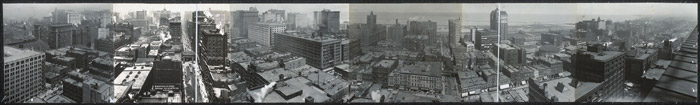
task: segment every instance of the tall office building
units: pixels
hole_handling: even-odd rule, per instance
[[[303,17],[298,17],[299,13],[288,13],[286,19],[286,30],[295,30],[296,28],[297,22],[297,18],[305,18]]]
[[[235,37],[248,38],[248,28],[249,24],[257,23],[259,20],[258,12],[256,8],[252,7],[248,10],[237,10],[232,13],[231,14],[232,21],[230,21],[231,28],[230,32],[232,32],[231,37],[228,39],[232,40]]]
[[[448,41],[450,46],[453,47],[454,47],[459,44],[459,40],[462,38],[461,29],[461,19],[457,18],[459,19],[454,19],[448,20],[448,37],[449,37]]]
[[[179,42],[182,35],[182,25],[179,19],[175,19],[175,20],[169,22],[169,27],[168,27],[170,35],[173,37],[171,38],[177,42]]]
[[[315,27],[318,27],[322,33],[332,33],[339,32],[340,28],[340,19],[339,21],[340,15],[340,11],[333,11],[326,9],[325,9],[321,11],[314,11],[314,21]]]
[[[525,49],[523,49],[517,46],[511,45],[513,44],[498,43],[494,43],[491,49],[493,54],[493,55],[497,55],[500,59],[504,61],[505,65],[514,65],[525,64],[526,62],[526,53]]]
[[[601,86],[607,88],[601,88],[602,95],[592,100],[585,100],[588,101],[592,101],[596,102],[603,101],[611,101],[615,98],[620,98],[623,94],[624,82],[625,58],[624,53],[615,51],[605,51],[603,44],[592,44],[587,46],[587,51],[580,50],[576,52],[572,58],[572,62],[574,69],[572,74],[576,80],[596,83],[600,83]]]
[[[373,14],[373,11],[370,11],[372,12],[368,15],[367,16],[367,22],[366,20],[367,24],[368,25],[373,26],[371,25],[376,25],[376,22],[377,16]]]
[[[403,41],[405,29],[406,26],[404,25],[399,24],[398,19],[396,19],[396,23],[393,25],[389,26],[387,34],[388,37],[385,39],[391,40],[400,44],[404,42]]]
[[[337,39],[305,34],[296,34],[278,33],[274,33],[276,40],[274,40],[273,50],[281,52],[288,52],[296,56],[300,56],[306,58],[306,64],[321,69],[332,67],[338,64],[342,63],[342,49],[341,40]]]
[[[54,12],[51,13],[51,22],[56,23],[68,23],[68,17],[67,12],[68,11],[64,10],[55,9]]]
[[[413,35],[427,35],[428,37],[428,41],[430,41],[426,44],[432,45],[438,42],[437,33],[437,23],[429,20],[427,21],[410,21],[408,24],[408,34]]]
[[[42,78],[43,65],[45,61],[45,54],[29,50],[24,50],[6,46],[3,47],[4,63],[3,78],[4,82],[3,89],[3,102],[10,103],[20,103],[29,100],[30,98],[40,94],[41,90],[44,85],[44,81],[37,78]]]
[[[222,30],[216,29],[209,29],[207,30],[201,30],[200,32],[199,43],[199,53],[202,55],[199,57],[205,57],[207,60],[207,64],[212,65],[224,65],[226,60],[225,59],[227,56],[228,51],[228,47],[226,38],[227,38],[227,34],[219,32]]]
[[[486,50],[490,49],[492,44],[497,43],[497,36],[496,32],[488,30],[474,30],[474,45],[476,49],[481,50]]]
[[[76,25],[81,24],[81,21],[83,18],[82,14],[72,11],[68,11],[66,15],[67,15],[67,19],[68,17],[67,23],[70,23]]]
[[[603,40],[599,38],[606,38],[604,37],[600,37],[608,34],[610,33],[606,30],[606,25],[605,20],[601,20],[599,16],[596,21],[596,19],[586,20],[580,21],[575,24],[575,29],[574,38],[581,41],[599,41]],[[625,35],[628,36],[630,35]]]
[[[197,25],[198,29],[198,43],[197,45],[199,49],[198,52],[200,56],[206,59],[206,64],[211,65],[224,65],[225,63],[228,52],[227,36],[227,33],[225,33],[220,29],[217,28],[213,20],[204,14],[199,15],[204,16]]]
[[[310,22],[309,19],[306,14],[298,13],[288,13],[286,22],[288,26],[287,25],[287,30],[296,30],[297,27],[308,27]]]
[[[286,28],[286,24],[276,23],[268,23],[258,22],[260,23],[256,23],[249,25],[248,31],[249,39],[267,47],[272,47],[273,43],[275,39],[273,33],[279,33],[284,32]]]
[[[145,10],[141,10],[143,11],[136,11],[136,17],[134,18],[139,19],[146,19],[147,11]]]
[[[503,11],[498,8],[497,8],[490,13],[490,29],[493,30],[498,30],[500,24],[500,35],[502,39],[507,39],[511,37],[507,35],[508,29],[508,15],[506,11]],[[499,15],[500,12],[500,17]]]
[[[71,46],[73,43],[74,36],[78,36],[78,31],[76,26],[71,24],[54,24],[56,25],[51,25],[47,28],[49,32],[47,36],[49,46],[51,49],[55,49],[67,46]]]

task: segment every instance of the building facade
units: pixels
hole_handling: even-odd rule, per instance
[[[340,19],[339,21],[340,15],[340,11],[333,11],[326,9],[319,11],[314,11],[314,21],[315,27],[318,27],[321,31],[323,33],[335,32],[339,32],[340,28]]]
[[[457,18],[459,19],[454,19],[448,20],[448,34],[449,40],[448,38],[449,45],[452,47],[456,47],[454,46],[459,45],[459,43],[463,36],[462,37],[461,30],[461,19]]]
[[[443,84],[442,72],[444,68],[442,63],[438,62],[430,62],[409,61],[405,62],[402,62],[402,64],[389,74],[389,80],[392,82],[388,82],[389,87],[400,88],[421,90],[430,90],[435,92],[439,92],[442,90]]]
[[[253,7],[252,7],[248,10],[237,10],[232,13],[231,14],[232,21],[230,21],[231,28],[230,32],[232,32],[232,37],[228,38],[231,40],[235,39],[233,37],[249,38],[248,37],[248,28],[249,24],[251,24],[259,22],[259,17],[257,9]]]
[[[341,40],[332,38],[323,38],[312,35],[304,34],[296,34],[278,33],[274,33],[276,40],[274,40],[273,50],[281,52],[288,52],[293,55],[302,57],[306,58],[306,64],[318,68],[322,69],[332,67],[342,62],[342,51]]]
[[[4,80],[3,87],[5,91],[3,91],[4,97],[3,101],[7,103],[20,103],[28,100],[32,97],[38,95],[41,91],[44,84],[43,80],[37,78],[42,78],[43,65],[45,61],[45,54],[29,50],[24,50],[6,46],[2,49],[4,50],[3,57],[4,61],[3,80]]]
[[[275,39],[273,33],[278,33],[283,32],[287,29],[285,24],[275,23],[262,23],[261,22],[252,24],[248,27],[248,31],[249,39],[267,47],[272,47],[273,43]]]
[[[499,8],[498,8],[490,12],[490,30],[498,30],[498,31],[503,38],[504,39],[508,39],[509,37],[507,33],[508,31],[508,16],[507,12],[502,10]],[[500,30],[499,28],[500,25]]]
[[[596,99],[587,101],[608,101],[612,100],[616,98],[622,97],[622,93],[624,86],[624,74],[625,66],[624,68],[625,60],[624,53],[620,52],[612,51],[604,51],[601,44],[594,45],[589,45],[586,51],[579,50],[572,57],[572,62],[574,69],[572,73],[577,80],[598,83],[604,87],[607,87],[601,89],[601,92],[605,93]]]
[[[525,50],[517,46],[515,46],[510,44],[506,44],[500,43],[502,44],[494,44],[491,53],[492,51],[493,55],[497,55],[499,58],[505,62],[505,65],[516,65],[525,64],[526,62],[526,54]]]

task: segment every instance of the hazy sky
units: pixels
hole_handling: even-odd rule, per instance
[[[54,11],[54,9],[62,9],[79,11],[88,10],[107,10],[112,9],[112,5],[108,4],[98,3],[64,3],[60,4],[42,3],[3,3],[3,17],[15,18],[20,19],[25,19],[30,17],[39,18],[43,17],[50,16],[50,13]]]
[[[201,10],[209,10],[207,9],[216,10],[230,10],[229,4],[114,4],[114,12],[120,13],[121,17],[127,16],[129,12],[144,10],[150,11],[161,10],[165,9],[169,11],[178,12],[192,11]]]
[[[502,9],[508,13],[510,23],[524,23],[526,24],[534,22],[547,23],[573,23],[580,20],[597,18],[608,19],[615,21],[621,21],[633,19],[643,16],[666,16],[681,17],[689,19],[697,19],[697,4],[691,3],[503,3],[500,5]],[[462,10],[463,24],[468,25],[482,25],[487,23],[489,19],[488,14],[493,10],[498,7],[498,4],[462,4]]]
[[[350,11],[355,12],[362,12],[377,11],[398,12],[433,12],[454,13],[460,13],[461,11],[461,6],[460,4],[450,3],[429,3],[431,4],[425,3],[399,3],[395,4],[351,4],[350,7]]]
[[[510,14],[570,14],[574,15],[578,14],[593,15],[669,15],[692,16],[697,16],[697,4],[693,3],[505,3],[501,4],[502,8]],[[462,4],[464,13],[489,13],[498,6],[495,4]]]
[[[348,11],[349,4],[345,3],[343,4],[234,4],[230,5],[230,7],[232,11],[239,10],[249,10],[250,7],[256,7],[260,14],[270,9],[276,9],[285,10],[286,13],[302,13],[307,15],[307,18],[312,19],[313,13],[315,11],[319,11],[324,9],[328,9],[334,11],[340,11],[340,22],[348,21],[349,17],[349,9]]]
[[[494,3],[471,3],[467,4],[433,3],[429,4],[423,3],[407,3],[385,4],[350,4],[346,3],[334,4],[323,4],[319,3],[301,4],[201,4],[173,4],[119,3],[115,4],[93,3],[63,3],[59,4],[43,3],[3,3],[3,17],[25,19],[29,17],[33,17],[37,18],[49,16],[54,9],[63,9],[79,11],[88,10],[112,10],[126,16],[126,13],[141,10],[149,10],[149,11],[166,9],[172,11],[188,11],[212,9],[215,10],[246,10],[250,7],[255,7],[262,13],[270,9],[279,9],[286,10],[287,13],[294,12],[307,14],[309,19],[313,15],[313,11],[328,9],[336,11],[341,11],[341,21],[348,21],[350,13],[355,12],[359,12],[364,16],[370,11],[405,12],[455,13],[462,12],[463,22],[473,18],[479,21],[483,21],[487,17],[476,15],[468,15],[473,13],[483,14],[487,14],[498,6]],[[545,14],[548,15],[568,15],[575,16],[584,15],[592,17],[574,17],[577,18],[590,18],[602,15],[627,15],[631,16],[640,15],[665,16],[682,16],[686,17],[697,18],[697,11],[698,5],[693,3],[502,3],[503,10],[507,11],[514,18],[515,16]],[[528,21],[524,17],[522,21]]]

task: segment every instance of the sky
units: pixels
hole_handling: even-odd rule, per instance
[[[42,3],[2,3],[3,13],[3,17],[13,18],[20,19],[25,19],[31,17],[38,18],[50,16],[50,13],[54,11],[54,9],[62,9],[78,11],[89,10],[108,10],[112,9],[112,5],[108,4],[100,3],[64,3],[60,4]]]
[[[164,8],[171,11],[188,11],[212,9],[215,10],[246,10],[250,7],[255,7],[262,13],[270,9],[279,9],[286,10],[287,13],[293,12],[307,14],[309,19],[313,15],[313,11],[328,9],[336,11],[341,11],[341,22],[350,20],[350,14],[358,12],[363,15],[355,18],[361,18],[366,15],[370,11],[381,11],[415,13],[461,13],[462,21],[469,21],[470,19],[481,22],[488,17],[472,14],[487,14],[498,6],[494,3],[470,3],[466,4],[434,3],[429,4],[423,3],[368,4],[349,4],[345,3],[327,4],[314,3],[306,4],[272,4],[268,3],[262,4],[162,4],[130,3],[119,3],[115,4],[95,3],[63,3],[59,4],[45,3],[3,3],[3,17],[25,19],[29,17],[33,17],[37,18],[49,16],[54,9],[65,9],[78,11],[87,10],[112,10],[123,15],[128,15],[126,13],[141,10],[161,10]],[[698,5],[694,3],[501,3],[502,8],[513,18],[517,16],[534,15],[569,15],[573,16],[584,15],[591,17],[567,17],[574,18],[588,19],[603,15],[627,15],[678,16],[697,18],[697,11]],[[535,17],[522,18],[522,22],[530,19],[538,19]]]
[[[152,11],[161,10],[165,9],[169,11],[178,12],[192,11],[201,10],[209,10],[207,9],[216,10],[230,10],[229,4],[114,4],[113,7],[113,11],[119,13],[120,13],[121,17],[125,17],[130,12],[138,11],[143,10]]]
[[[256,7],[260,14],[270,9],[276,9],[285,10],[285,13],[299,13],[306,14],[308,19],[312,20],[313,12],[315,11],[319,11],[324,9],[328,9],[332,11],[340,11],[340,22],[348,21],[349,19],[349,4],[345,3],[345,4],[295,4],[271,4],[268,3],[264,4],[231,4],[230,7],[232,11],[239,10],[249,10],[250,7]]]
[[[684,15],[691,16],[689,15],[697,16],[697,4],[693,3],[502,3],[501,5],[503,9],[509,12],[509,14],[580,14],[603,15]],[[462,4],[465,13],[488,13],[498,6],[494,4]]]
[[[461,6],[460,4],[448,3],[429,3],[431,4],[425,3],[398,3],[396,4],[351,4],[350,7],[350,11],[355,12],[359,12],[380,11],[401,12],[404,12],[408,13],[413,12],[434,12],[453,13],[457,13],[461,12]]]
[[[621,21],[628,20],[644,16],[667,16],[682,17],[697,20],[697,4],[691,3],[501,3],[502,10],[506,11],[509,16],[509,22],[514,23],[539,22],[548,23],[571,23],[586,19],[591,19],[599,17],[615,21]],[[463,4],[462,7],[463,10],[462,15],[464,24],[478,24],[482,25],[488,21],[488,14],[493,10],[498,7],[498,4]]]

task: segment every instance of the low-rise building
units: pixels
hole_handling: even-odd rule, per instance
[[[388,86],[396,88],[400,88],[420,90],[431,90],[435,92],[441,92],[443,85],[443,81],[442,72],[444,69],[443,64],[439,62],[431,62],[409,61],[399,61],[399,67],[388,75],[390,82],[388,82]]]

